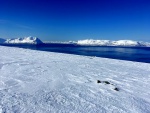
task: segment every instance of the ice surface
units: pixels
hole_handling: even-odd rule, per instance
[[[42,113],[105,113],[149,113],[150,111],[150,64],[127,61],[116,60],[112,59],[82,56],[65,54],[48,52],[9,47],[4,47],[0,46],[0,113]],[[106,84],[105,82],[97,83],[97,80],[107,81],[111,84]],[[113,90],[118,87],[119,91]]]

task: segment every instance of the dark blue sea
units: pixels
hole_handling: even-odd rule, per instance
[[[132,61],[141,62],[150,63],[150,47],[117,47],[99,46],[81,46],[74,44],[42,44],[38,45],[20,44],[8,44],[6,45],[2,45],[5,46],[15,47],[24,48],[38,50],[42,51],[55,52],[71,54],[81,55],[88,56],[92,56],[108,58],[117,59]]]

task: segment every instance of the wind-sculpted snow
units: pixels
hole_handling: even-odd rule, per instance
[[[98,40],[88,39],[86,40],[81,40],[77,41],[77,44],[80,45],[88,45],[103,46],[145,46],[150,47],[150,43],[146,42],[137,41],[127,40],[120,40],[116,41],[104,40]]]
[[[12,39],[8,39],[4,42],[6,43],[17,44],[38,44],[42,43],[42,41],[36,37],[24,37],[26,38],[20,38]]]
[[[150,64],[127,61],[116,60],[112,59],[92,57],[73,55],[40,51],[9,47],[0,47],[0,109],[0,113],[113,113],[150,113],[150,97],[149,99],[150,91]],[[97,80],[104,81],[106,82],[97,83]],[[119,91],[114,90],[117,87]]]

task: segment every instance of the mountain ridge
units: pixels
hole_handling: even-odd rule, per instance
[[[79,45],[86,46],[141,46],[139,47],[143,46],[146,47],[150,47],[150,43],[146,42],[139,41],[127,40],[120,40],[116,41],[106,40],[99,40],[87,39],[85,40],[81,40],[77,41],[78,46]]]
[[[0,41],[0,43],[5,44],[39,44],[43,43],[39,38],[30,36],[29,37],[19,38],[10,39],[6,39],[6,40],[1,38]]]
[[[119,40],[115,41],[107,40],[99,40],[89,39],[74,41],[67,41],[63,42],[59,41],[46,41],[42,42],[39,38],[30,36],[28,37],[20,38],[8,39],[4,39],[0,38],[0,44],[44,44],[42,43],[47,44],[56,44],[54,43],[59,44],[75,44],[81,46],[117,46],[132,47],[132,46],[135,47],[150,47],[150,43],[148,42],[139,41],[129,40]]]

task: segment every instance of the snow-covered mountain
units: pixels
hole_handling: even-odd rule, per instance
[[[77,44],[80,45],[100,45],[101,46],[106,45],[110,45],[110,41],[108,40],[95,40],[91,39],[87,39],[85,40],[81,40],[77,41]]]
[[[85,40],[81,40],[77,41],[77,44],[80,45],[85,45],[100,46],[143,46],[150,47],[150,43],[146,42],[139,41],[127,40],[120,40],[116,41],[104,40],[99,40],[87,39]]]
[[[78,42],[74,41],[45,41],[42,43],[49,44],[76,44]]]
[[[6,40],[1,38],[0,39],[0,43],[4,43]]]
[[[35,37],[28,36],[30,37],[21,38],[11,39],[7,39],[4,43],[18,44],[38,44],[43,43],[39,38]]]
[[[29,36],[29,37],[22,38],[10,39],[5,39],[7,40],[0,38],[0,43],[3,44],[1,43],[8,44],[39,44],[43,43],[48,44],[46,43],[61,44],[75,44],[85,46],[129,46],[144,47],[150,47],[150,43],[148,42],[137,41],[129,40],[120,40],[116,41],[106,40],[96,40],[90,39],[82,40],[74,41],[64,42],[56,41],[52,42],[54,41],[46,42],[47,41],[43,42],[39,39],[40,38],[34,37]]]

